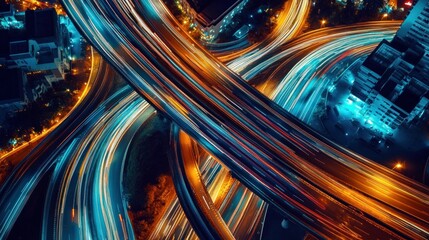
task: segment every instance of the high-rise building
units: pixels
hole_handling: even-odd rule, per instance
[[[56,44],[58,43],[59,24],[58,17],[56,11],[52,7],[47,9],[37,10],[27,10],[25,13],[25,26],[28,36],[28,38],[36,40],[39,43],[52,42]]]
[[[361,110],[361,114],[372,123],[382,128],[391,130],[397,128],[402,124],[407,124],[411,125],[423,120],[429,107],[429,0],[419,0],[412,9],[401,27],[394,38],[391,42],[384,40],[377,47],[367,58],[360,67],[357,72],[354,84],[351,91],[350,101],[357,98],[364,103]]]
[[[409,14],[398,31],[396,36],[407,41],[416,42],[422,45],[427,49],[429,49],[429,0],[419,0],[415,1],[414,5]]]

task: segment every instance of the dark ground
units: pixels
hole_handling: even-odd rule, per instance
[[[136,137],[132,140],[125,165],[123,182],[125,191],[129,197],[129,202],[133,211],[143,210],[141,208],[146,201],[147,196],[144,190],[144,187],[149,184],[157,184],[157,178],[163,174],[170,175],[168,160],[170,125],[166,119],[161,119],[159,114],[150,119],[143,125],[140,128],[136,134]]]

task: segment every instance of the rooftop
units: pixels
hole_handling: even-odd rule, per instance
[[[26,40],[26,34],[24,30],[22,29],[0,29],[0,39],[0,57],[4,57],[9,55],[11,50],[10,47],[9,43],[15,41],[19,41]]]
[[[18,41],[10,42],[10,54],[16,54],[25,53],[29,52],[29,47],[28,40],[20,40],[22,41]]]
[[[46,40],[52,40],[56,38],[57,30],[58,32],[57,25],[58,23],[57,18],[57,14],[54,8],[48,8],[50,9],[36,10],[27,10],[25,13],[26,20],[25,25],[27,32],[29,38],[35,38],[38,42]]]
[[[383,40],[377,47],[368,57],[363,63],[364,66],[370,69],[375,72],[379,75],[382,75],[392,63],[396,58],[400,56],[400,52],[394,48],[392,47],[391,43],[386,40]]]
[[[11,13],[13,10],[13,6],[11,4],[7,4],[3,1],[1,1],[0,4],[0,14],[4,14]]]
[[[23,74],[22,70],[18,68],[10,69],[1,68],[0,71],[0,76],[2,76],[0,79],[0,103],[5,103],[19,100],[23,98],[24,97],[23,90]]]
[[[410,113],[418,103],[420,100],[420,96],[414,92],[407,88],[403,91],[403,92],[394,103],[399,107],[406,111],[406,112]]]

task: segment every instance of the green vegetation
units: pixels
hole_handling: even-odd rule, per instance
[[[163,210],[174,192],[174,188],[168,162],[170,122],[158,115],[148,120],[140,129],[131,143],[127,158],[123,180],[125,192],[128,197],[130,208],[129,214],[132,221],[137,239],[147,239],[149,233],[160,214]]]

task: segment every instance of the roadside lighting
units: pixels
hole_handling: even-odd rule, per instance
[[[402,167],[403,169],[403,167],[402,163],[399,162],[395,164],[395,166],[391,169],[393,170],[398,169],[399,171]]]

